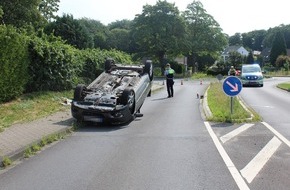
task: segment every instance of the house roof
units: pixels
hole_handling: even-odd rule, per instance
[[[231,46],[227,47],[224,51],[226,53],[227,52],[231,52],[236,51],[243,46]]]
[[[231,52],[236,52],[241,48],[245,49],[242,47],[244,46],[229,46],[223,51],[222,55],[227,55]]]

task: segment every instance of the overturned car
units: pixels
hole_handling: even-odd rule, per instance
[[[149,59],[143,64],[139,66],[115,64],[113,59],[108,59],[105,63],[105,71],[98,76],[92,83],[87,86],[80,84],[75,88],[73,100],[71,106],[71,112],[73,117],[79,121],[89,121],[98,123],[117,124],[123,124],[132,121],[137,116],[143,116],[140,113],[140,109],[144,102],[146,97],[151,95],[151,88],[153,77],[153,68],[152,63]]]

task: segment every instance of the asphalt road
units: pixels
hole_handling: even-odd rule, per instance
[[[148,189],[152,190],[157,189],[239,189],[228,171],[204,126],[204,122],[200,114],[199,105],[200,100],[196,98],[196,94],[204,91],[206,86],[198,81],[194,83],[185,80],[182,86],[180,81],[176,81],[174,97],[168,99],[165,89],[158,91],[147,98],[141,110],[145,117],[138,118],[127,126],[115,127],[87,125],[68,138],[62,141],[0,175],[0,190],[7,190],[48,190],[63,189],[76,190],[89,189],[108,190]]]
[[[78,190],[89,189],[108,190],[136,189],[140,190],[171,189],[224,189],[287,189],[290,185],[289,180],[290,162],[289,158],[290,152],[287,145],[282,141],[280,136],[275,135],[261,123],[254,123],[245,127],[250,128],[239,135],[228,135],[236,129],[246,128],[241,124],[219,124],[205,122],[200,113],[200,100],[195,97],[198,92],[201,96],[206,88],[208,83],[204,81],[201,86],[199,81],[184,81],[183,85],[177,80],[174,87],[175,93],[173,98],[168,98],[165,89],[156,92],[147,98],[141,110],[144,116],[137,119],[128,125],[118,127],[100,126],[89,124],[80,129],[71,136],[50,147],[31,158],[0,174],[0,190],[48,190],[63,189]],[[263,161],[250,162],[264,147],[268,147],[267,143],[277,148],[274,155],[270,156],[268,162],[258,171],[251,163],[258,165]],[[243,89],[242,96],[251,96],[263,90],[267,91],[268,81],[262,89]]]

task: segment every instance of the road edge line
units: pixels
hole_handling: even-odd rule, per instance
[[[282,141],[287,145],[290,147],[290,141],[289,141],[282,135],[267,123],[265,122],[260,122],[272,132]]]
[[[211,137],[215,145],[223,160],[232,176],[236,183],[240,190],[248,190],[250,189],[239,172],[230,158],[223,147],[218,138],[213,131],[209,123],[208,122],[204,122],[205,125],[207,130]]]

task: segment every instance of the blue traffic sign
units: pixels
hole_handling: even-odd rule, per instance
[[[223,89],[225,93],[229,96],[235,96],[239,94],[241,92],[242,88],[242,84],[239,78],[234,76],[230,76],[226,78],[223,83]]]

